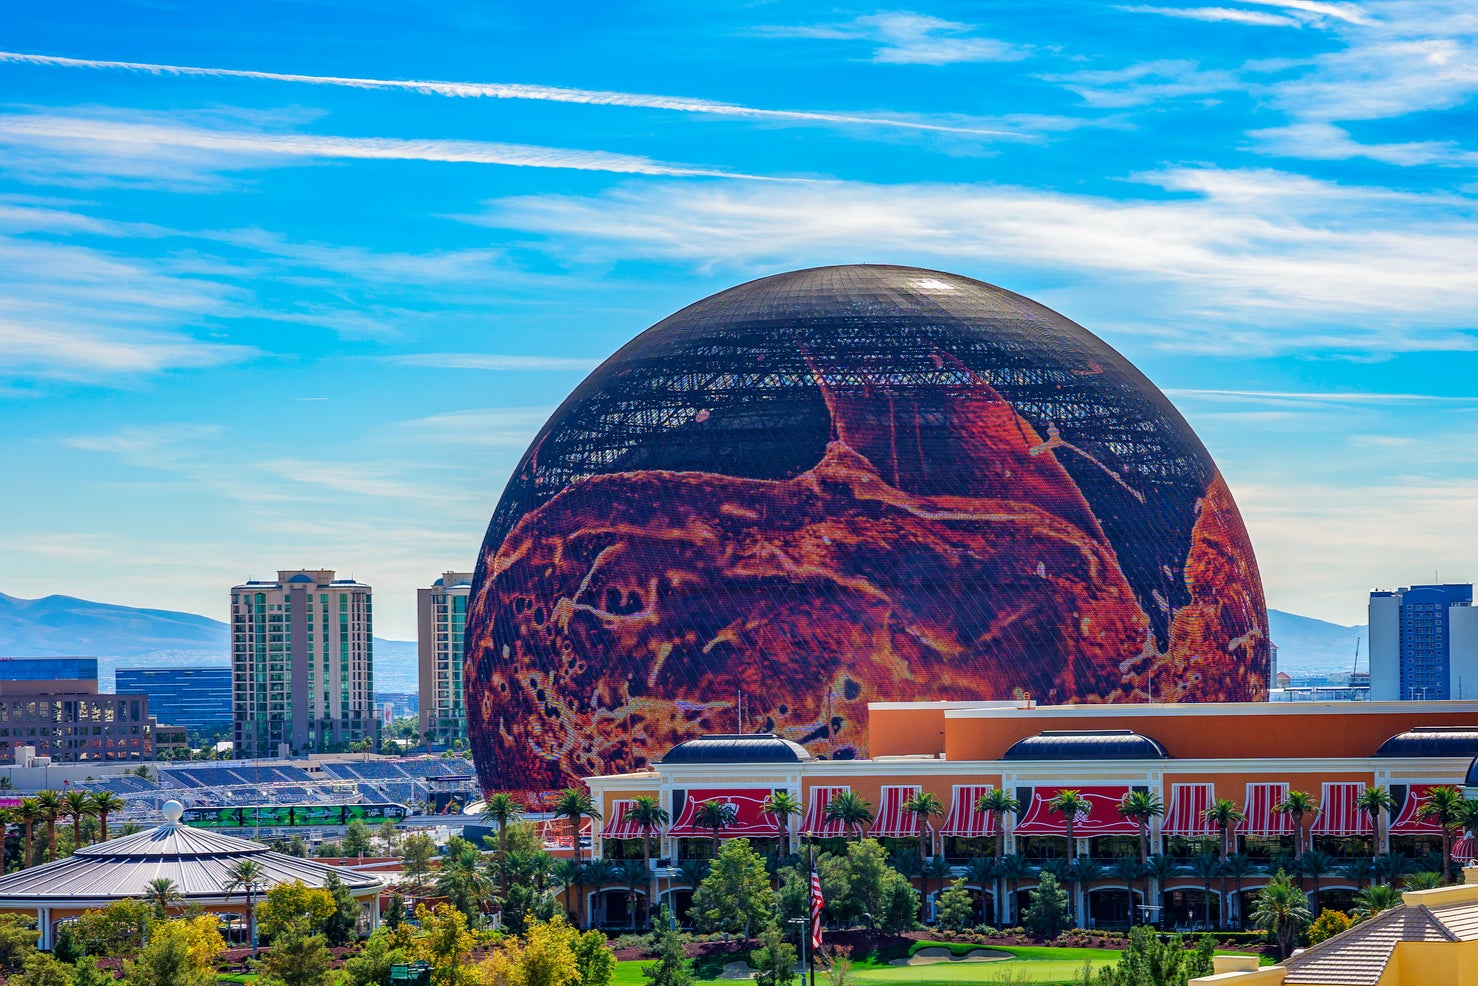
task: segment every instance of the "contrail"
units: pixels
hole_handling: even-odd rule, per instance
[[[100,143],[112,148],[129,147],[155,148],[163,146],[249,155],[431,161],[599,171],[632,174],[763,179],[759,176],[666,164],[642,157],[615,153],[490,142],[337,137],[228,132],[97,119],[48,116],[0,116],[0,141],[8,136],[49,141]]]
[[[245,70],[74,58],[13,52],[0,52],[0,62],[189,76],[248,79],[373,90],[402,90],[449,97],[513,99],[654,109],[688,113],[814,123],[861,125],[978,136],[1023,137],[1028,135],[1014,132],[840,113],[766,109],[702,99],[510,83],[481,83],[438,81],[390,80],[262,72]]]

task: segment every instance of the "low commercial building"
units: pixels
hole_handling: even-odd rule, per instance
[[[99,694],[96,678],[49,681],[27,680],[0,680],[0,763],[17,763],[17,750],[30,747],[35,755],[56,763],[152,759],[154,752],[152,732],[155,724],[149,710],[147,694]]]
[[[870,760],[821,760],[797,744],[769,735],[715,736],[681,743],[645,771],[587,779],[603,815],[594,850],[604,858],[640,856],[643,833],[627,814],[636,795],[656,796],[672,819],[653,835],[662,862],[641,899],[668,899],[681,913],[693,888],[682,878],[681,862],[711,852],[711,832],[696,825],[698,806],[716,799],[735,806],[735,822],[719,838],[744,836],[769,849],[804,838],[835,845],[849,834],[825,816],[825,806],[839,792],[851,791],[870,803],[874,816],[865,831],[896,849],[918,851],[918,823],[902,806],[920,790],[936,794],[946,811],[925,832],[927,856],[941,856],[1000,925],[1017,920],[1042,867],[1086,855],[1101,868],[1077,883],[1074,912],[1085,926],[1113,927],[1147,915],[1169,928],[1242,923],[1276,859],[1294,848],[1295,820],[1275,807],[1292,791],[1308,791],[1323,810],[1301,819],[1309,843],[1343,863],[1393,850],[1418,858],[1440,847],[1440,830],[1417,810],[1436,786],[1462,787],[1478,748],[1478,701],[1172,704],[1037,707],[1027,703],[876,703],[870,706]],[[1117,807],[1134,790],[1154,793],[1166,810],[1149,825],[1154,852],[1176,862],[1149,878],[1149,899],[1108,870],[1119,860],[1138,857],[1138,828]],[[1217,799],[1233,800],[1245,816],[1232,833],[1242,873],[1208,881],[1191,869],[1194,859],[1218,852],[1221,834],[1204,813]],[[1003,827],[1007,853],[1021,857],[1023,867],[1013,879],[981,879],[969,861],[994,857],[997,823]],[[625,916],[625,892],[596,888],[587,899],[593,920],[615,923]],[[1078,791],[1090,807],[1074,820],[1074,846],[1067,846],[1065,821],[1048,803],[1064,790]],[[1333,869],[1320,880],[1325,906],[1345,906],[1358,888],[1350,877]],[[1377,820],[1357,809],[1356,797],[1370,785],[1388,789],[1397,807]],[[974,808],[981,795],[1002,788],[1019,800],[1022,811],[998,819]],[[803,804],[802,815],[782,820],[763,812],[765,797],[783,790]]]

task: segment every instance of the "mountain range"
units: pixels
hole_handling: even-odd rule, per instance
[[[58,595],[26,600],[0,593],[0,656],[97,656],[102,688],[111,688],[116,667],[180,667],[229,662],[229,629],[226,623],[199,615],[175,611],[137,608]],[[1279,647],[1279,667],[1293,675],[1335,673],[1351,669],[1357,639],[1360,643],[1362,667],[1368,668],[1365,626],[1345,626],[1277,610],[1269,610],[1271,638]],[[416,692],[416,642],[374,638],[376,692]]]
[[[197,667],[211,664],[228,665],[230,657],[229,628],[226,623],[199,615],[175,611],[129,607],[59,595],[28,600],[0,593],[0,656],[19,657],[60,656],[97,656],[101,689],[111,690],[116,667]],[[416,642],[376,638],[374,644],[376,693],[417,691]]]

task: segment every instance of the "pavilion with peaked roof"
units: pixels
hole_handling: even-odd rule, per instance
[[[275,885],[296,881],[313,888],[324,888],[329,873],[335,874],[365,910],[365,921],[371,929],[378,925],[378,896],[387,885],[376,875],[328,865],[278,852],[260,843],[181,824],[182,806],[173,800],[163,806],[164,823],[157,828],[84,847],[65,859],[0,876],[0,913],[23,913],[35,917],[41,936],[39,948],[50,949],[56,927],[88,910],[102,908],[120,899],[146,897],[150,882],[163,877],[172,881],[180,894],[179,907],[197,904],[213,914],[246,916],[246,889],[232,886],[231,870],[242,860],[253,860],[261,870],[260,882],[251,889],[256,898]]]

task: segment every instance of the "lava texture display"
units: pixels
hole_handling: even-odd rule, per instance
[[[1075,323],[1021,296],[968,278],[911,268],[856,266],[799,271],[753,281],[698,302],[644,332],[590,375],[542,428],[499,501],[480,555],[467,627],[465,672],[473,750],[485,789],[554,790],[582,776],[636,768],[680,741],[709,732],[773,730],[831,758],[865,755],[867,702],[1031,698],[1045,702],[1262,699],[1268,672],[1267,616],[1253,552],[1233,499],[1202,445],[1165,397],[1117,352]]]

